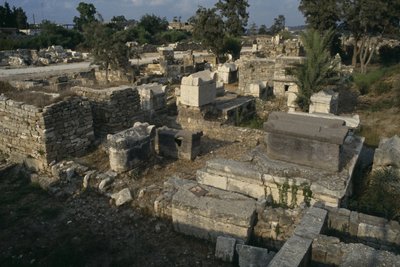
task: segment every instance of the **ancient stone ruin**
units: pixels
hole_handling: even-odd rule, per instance
[[[125,172],[145,165],[154,153],[155,126],[147,123],[135,123],[133,127],[112,135],[112,134],[107,135],[107,142],[109,151],[110,169],[116,172]]]
[[[201,136],[204,134],[201,132],[192,132],[185,130],[177,130],[169,128],[165,126],[157,129],[157,140],[158,152],[160,155],[177,159],[181,159],[194,160],[201,150]]]

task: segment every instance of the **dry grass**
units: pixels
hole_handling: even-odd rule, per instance
[[[75,95],[72,91],[66,90],[61,92],[57,95],[48,93],[42,89],[26,90],[17,89],[6,82],[0,81],[0,94],[3,94],[9,98],[16,101],[21,102],[38,107],[42,108],[51,104],[59,102],[68,97]]]

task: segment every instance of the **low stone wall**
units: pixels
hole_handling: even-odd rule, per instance
[[[206,120],[207,117],[217,116],[217,114],[213,114],[213,112],[219,112],[217,111],[212,111],[212,107],[208,110],[205,106],[201,109],[196,107],[178,106],[178,114],[177,121],[183,129],[193,131],[202,131],[207,137],[223,141],[233,142],[234,141],[241,141],[250,140],[249,136],[251,136],[251,141],[255,144],[262,142],[265,134],[262,130],[252,129],[242,127],[238,127],[231,125],[224,124],[220,121],[214,120]]]
[[[279,250],[288,239],[293,235],[295,227],[299,222],[303,216],[304,209],[299,208],[291,209],[277,208],[267,207],[261,211],[257,210],[258,218],[257,223],[254,228],[254,237],[257,244],[261,245],[270,249]]]
[[[394,254],[390,252],[377,250],[363,244],[352,243],[348,244],[342,242],[337,238],[323,235],[319,235],[313,240],[312,249],[312,266],[383,266],[398,266],[400,260],[400,256]]]
[[[0,101],[0,149],[8,154],[16,161],[20,161],[28,159],[38,168],[43,168],[53,160],[60,160],[68,156],[80,155],[84,153],[93,140],[92,116],[89,102],[85,99],[78,97],[72,97],[60,102],[41,108],[15,101],[1,96]]]
[[[329,210],[328,217],[328,228],[339,234],[350,237],[358,242],[364,243],[369,246],[381,249],[393,249],[393,247],[400,248],[400,224],[396,221],[389,221],[383,218],[356,212],[341,208],[339,209],[325,208]]]
[[[310,266],[311,258],[312,257],[311,253],[313,240],[320,234],[323,229],[325,222],[327,214],[325,210],[319,208],[311,207],[306,213],[303,217],[301,221],[296,227],[294,234],[289,240],[287,240],[283,246],[275,256],[268,266],[270,267],[291,266]]]
[[[130,127],[137,121],[143,121],[143,114],[140,110],[140,97],[136,88],[134,88],[127,86],[119,86],[121,87],[116,87],[104,89],[95,89],[84,87],[75,87],[71,89],[77,94],[88,98],[92,107],[94,132],[97,137],[102,137],[108,134],[112,134]]]

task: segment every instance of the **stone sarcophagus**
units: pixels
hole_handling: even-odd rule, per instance
[[[264,128],[267,133],[265,140],[267,147],[267,154],[270,158],[298,164],[326,170],[339,171],[340,167],[341,149],[348,132],[348,127],[345,126],[345,122],[341,120],[309,117],[279,112],[275,112],[269,115],[268,121],[264,124]]]
[[[201,131],[197,132],[193,132],[185,130],[179,130],[173,129],[166,127],[161,128],[157,129],[157,142],[159,153],[160,155],[169,157],[177,159],[182,159],[193,160],[200,152],[201,146],[201,137],[203,134]]]
[[[216,86],[215,73],[210,72],[209,70],[199,72],[195,73],[187,77],[183,77],[181,82],[180,95],[180,103],[184,105],[195,107],[200,107],[214,102],[216,97]]]
[[[155,126],[147,123],[142,123],[136,122],[133,127],[112,135],[111,134],[107,135],[107,141],[109,149],[109,153],[110,167],[112,170],[120,173],[131,170],[144,164],[154,153]]]

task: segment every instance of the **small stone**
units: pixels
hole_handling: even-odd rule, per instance
[[[110,177],[103,179],[100,183],[98,188],[99,188],[100,191],[103,192],[107,189],[105,188],[112,183],[112,179]]]
[[[115,200],[115,202],[116,206],[120,206],[132,200],[132,197],[129,189],[127,188],[126,188],[116,193],[111,195],[111,198]]]

